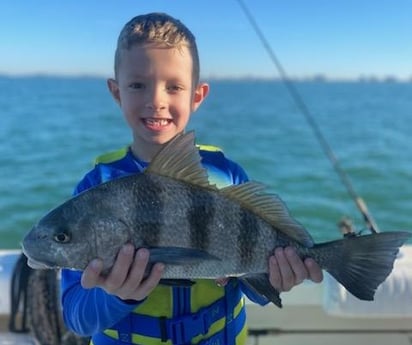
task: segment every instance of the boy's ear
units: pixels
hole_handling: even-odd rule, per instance
[[[192,106],[192,110],[193,112],[197,110],[200,105],[207,96],[209,92],[209,85],[206,83],[200,83],[196,88],[194,93]]]
[[[111,78],[107,80],[107,85],[110,92],[115,101],[120,105],[121,102],[120,97],[119,87],[117,82],[115,79],[111,79]]]

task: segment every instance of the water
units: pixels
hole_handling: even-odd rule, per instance
[[[74,186],[92,165],[93,158],[100,153],[127,145],[130,141],[130,134],[117,106],[110,97],[103,79],[38,77],[34,78],[0,78],[0,180],[0,248],[17,248],[22,237],[39,217],[71,195]],[[242,165],[251,178],[266,183],[271,191],[280,195],[294,216],[310,230],[317,242],[339,237],[336,224],[344,214],[352,218],[358,230],[364,227],[362,217],[321,148],[311,129],[282,84],[275,81],[213,81],[211,85],[211,94],[192,119],[189,127],[196,130],[198,142],[219,145],[228,156]],[[298,82],[296,86],[357,192],[366,202],[370,211],[381,230],[412,230],[412,145],[411,134],[412,83]]]

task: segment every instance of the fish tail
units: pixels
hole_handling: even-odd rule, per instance
[[[399,231],[397,232],[387,232],[349,238],[317,245],[312,249],[323,247],[323,251],[330,253],[324,263],[319,264],[348,290],[352,294],[362,300],[373,300],[376,289],[387,277],[391,272],[400,247],[411,237],[412,233]]]

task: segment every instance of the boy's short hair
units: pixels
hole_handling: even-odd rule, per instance
[[[199,57],[195,37],[187,27],[182,22],[167,14],[163,13],[150,13],[142,15],[136,16],[126,23],[120,33],[117,44],[114,67],[116,78],[121,58],[121,50],[127,50],[136,44],[157,43],[168,46],[172,48],[180,48],[184,46],[188,47],[192,57],[193,63],[193,80],[195,86],[199,81],[200,68]]]

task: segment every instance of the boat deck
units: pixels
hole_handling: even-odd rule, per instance
[[[373,345],[412,345],[412,245],[403,249],[391,275],[377,290],[374,302],[359,301],[339,286],[333,278],[326,274],[323,283],[317,284],[306,282],[296,287],[291,291],[281,295],[284,307],[280,309],[271,304],[262,307],[247,301],[247,310],[249,330],[249,336],[247,345],[270,345],[274,344],[291,345],[319,345],[323,344],[344,345],[352,344]],[[15,334],[8,332],[8,313],[9,308],[7,299],[2,299],[9,286],[0,287],[0,345],[41,345],[29,335],[23,334]],[[4,270],[11,265],[3,265]]]
[[[286,306],[281,310],[276,310],[271,306],[262,307],[252,306],[248,307],[248,315],[250,334],[248,345],[271,345],[275,344],[290,345],[315,345],[323,344],[346,345],[350,344],[377,345],[412,345],[412,318],[352,318],[330,316],[318,305],[309,305],[301,306]]]
[[[309,345],[329,344],[340,345],[357,344],[370,345],[412,345],[412,298],[410,294],[411,283],[410,278],[411,268],[409,259],[412,248],[408,247],[408,256],[397,262],[396,269],[388,280],[383,283],[378,289],[373,302],[360,301],[348,293],[332,278],[326,274],[322,284],[317,284],[306,282],[287,293],[282,294],[283,308],[279,309],[271,305],[261,307],[251,303],[247,304],[250,335],[248,345],[267,345],[271,344],[294,345],[302,344]]]
[[[248,303],[248,319],[250,334],[247,345],[271,345],[275,344],[290,345],[318,345],[323,344],[346,345],[350,344],[375,345],[412,345],[412,318],[381,318],[377,319],[365,318],[354,318],[338,317],[327,315],[319,305],[286,305],[281,310],[271,305],[262,308]],[[40,345],[30,335],[9,333],[7,329],[8,318],[3,315],[0,319],[0,345]]]

